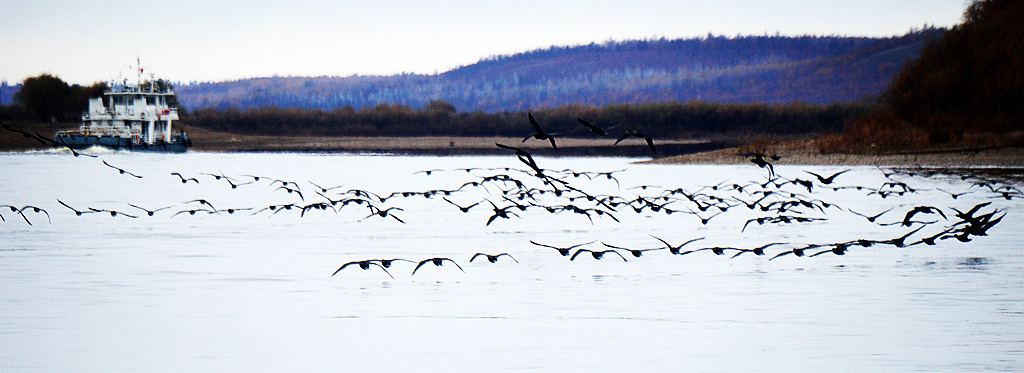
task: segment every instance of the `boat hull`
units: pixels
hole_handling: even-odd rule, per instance
[[[154,144],[136,143],[130,138],[75,135],[57,135],[54,140],[58,143],[76,150],[99,146],[116,150],[176,153],[183,153],[187,151],[191,145],[191,141],[187,139],[180,142],[159,142]]]

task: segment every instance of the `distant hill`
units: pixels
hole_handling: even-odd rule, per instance
[[[275,77],[177,86],[178,97],[185,108],[245,109],[263,107],[333,109],[349,106],[358,109],[386,103],[421,108],[432,100],[445,100],[461,112],[474,111],[496,112],[525,110],[571,104],[597,105],[694,100],[735,103],[785,103],[797,101],[824,104],[849,101],[880,95],[906,62],[917,57],[925,45],[943,34],[944,29],[927,28],[900,36],[885,38],[823,36],[748,36],[731,38],[718,36],[688,39],[637,40],[566,47],[553,47],[511,55],[493,57],[437,75],[408,74],[389,76],[311,77]]]

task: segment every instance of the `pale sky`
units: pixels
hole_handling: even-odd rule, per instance
[[[291,0],[286,1],[224,0],[0,0],[0,80],[13,84],[46,72],[71,83],[88,84],[130,76],[137,56],[147,72],[172,81],[219,81],[268,76],[309,76],[390,75],[404,72],[431,74],[474,63],[488,56],[510,54],[549,47],[649,38],[687,38],[713,35],[805,35],[894,36],[927,25],[945,28],[960,23],[969,0],[678,0],[572,1],[550,0],[448,0],[426,1],[404,0]]]

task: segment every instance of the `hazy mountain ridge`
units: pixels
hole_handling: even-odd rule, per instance
[[[182,107],[191,110],[202,108],[243,109],[264,107],[334,109],[349,106],[359,109],[385,103],[421,108],[434,99],[447,101],[460,111],[516,111],[570,104],[598,105],[695,100],[738,103],[760,102],[779,103],[798,101],[824,104],[854,100],[881,94],[907,60],[917,57],[925,43],[940,36],[945,29],[927,28],[900,36],[885,38],[825,36],[758,36],[679,39],[638,40],[549,48],[483,59],[476,63],[436,75],[407,74],[387,76],[314,77],[270,77],[176,86]],[[0,97],[8,101],[18,86],[7,85]]]
[[[566,47],[556,47],[484,59],[477,63],[437,75],[410,74],[385,76],[255,78],[229,82],[196,84],[177,88],[182,104],[189,109],[208,107],[220,109],[266,107],[333,109],[348,106],[358,109],[383,103],[407,105],[419,109],[432,100],[445,100],[461,111],[515,111],[569,104],[599,105],[671,101],[758,102],[777,103],[799,101],[824,104],[847,101],[880,94],[907,60],[916,58],[925,43],[942,35],[943,29],[928,28],[891,38],[783,36],[712,37],[692,39],[629,41]]]

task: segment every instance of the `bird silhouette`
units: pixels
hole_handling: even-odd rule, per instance
[[[182,184],[186,184],[188,181],[192,181],[198,184],[199,183],[198,179],[194,178],[186,178],[179,173],[178,172],[174,172],[170,174],[176,176],[180,178]]]
[[[326,193],[331,190],[342,188],[344,186],[340,185],[331,187],[323,187],[312,182],[313,181],[308,181],[309,183],[315,187],[320,190],[321,193]]]
[[[191,209],[189,210],[185,210],[179,211],[172,215],[170,218],[174,218],[174,217],[183,213],[187,213],[194,216],[197,212],[205,212],[209,214],[213,214],[217,212],[216,211],[207,209]]]
[[[358,267],[364,270],[368,270],[371,265],[379,267],[393,279],[394,278],[387,270],[384,266],[372,260],[365,260],[361,261],[357,261],[349,262],[344,264],[340,267],[331,275],[332,277],[345,268],[349,266],[354,264],[360,266]]]
[[[516,259],[509,254],[508,253],[504,253],[493,255],[482,253],[476,253],[471,257],[470,262],[471,262],[480,256],[484,256],[491,263],[496,263],[499,257],[503,256],[507,256],[517,263],[520,263]]]
[[[905,241],[908,237],[919,231],[925,227],[922,226],[900,237],[888,240],[882,241],[876,241],[876,243],[885,244],[889,244],[894,246],[898,248],[902,248],[906,246]]]
[[[491,201],[488,200],[486,201],[492,205],[494,214],[489,217],[485,225],[489,225],[497,218],[510,219],[509,214],[517,217],[519,216],[513,212],[506,211],[509,209],[515,207],[515,205],[499,208]]]
[[[961,196],[971,193],[970,191],[958,193],[950,192],[939,188],[935,188],[938,190],[942,192],[950,195],[952,199],[956,200],[957,199]]]
[[[930,206],[915,206],[912,210],[907,212],[903,221],[902,222],[902,226],[910,226],[911,222],[911,218],[915,215],[920,213],[923,214],[930,214],[937,213],[943,217],[943,219],[947,219],[945,215],[942,211],[937,208]]]
[[[80,216],[87,213],[94,213],[97,211],[81,211],[76,209],[57,199],[58,202],[62,205],[76,213],[76,216]]]
[[[225,181],[229,184],[232,189],[236,189],[240,186],[242,186],[252,184],[256,182],[257,181],[253,180],[246,182],[236,182],[236,180],[232,178],[225,178]]]
[[[723,247],[718,246],[714,247],[709,247],[692,250],[686,251],[679,254],[679,255],[683,255],[703,251],[710,251],[716,255],[725,255],[725,251],[727,250],[744,251],[744,249],[737,248],[733,247]]]
[[[681,248],[686,245],[696,241],[702,240],[706,237],[701,237],[693,239],[686,241],[679,245],[673,246],[663,239],[653,235],[648,235],[658,240],[664,244],[671,254],[676,255],[682,255]]]
[[[557,151],[556,143],[554,137],[554,136],[558,134],[553,133],[549,134],[544,132],[538,123],[532,115],[532,113],[528,113],[528,118],[530,123],[534,129],[534,133],[526,137],[521,141],[524,142],[531,138],[541,140],[545,140],[549,141],[553,149]]]
[[[130,206],[139,209],[146,212],[148,216],[153,217],[156,212],[171,208],[174,206],[169,206],[153,210],[149,210],[145,208],[129,203],[127,204]]]
[[[738,249],[741,250],[730,258],[735,258],[745,253],[749,252],[754,254],[758,256],[762,256],[765,255],[764,250],[765,249],[772,246],[787,244],[785,243],[770,243],[765,245],[751,249]]]
[[[27,210],[34,213],[42,213],[46,215],[48,222],[52,224],[52,221],[49,214],[46,210],[35,206],[27,205],[18,209],[18,213],[27,219],[23,213]]]
[[[21,209],[15,206],[11,205],[0,205],[0,208],[5,207],[7,207],[10,211],[15,213],[21,216],[26,223],[30,226],[32,226],[33,225],[29,219],[24,214]],[[0,217],[0,220],[7,221],[1,217]]]
[[[416,263],[417,262],[411,260],[399,258],[395,258],[393,259],[379,259],[369,260],[372,261],[378,262],[385,268],[390,268],[393,262],[399,261],[403,261],[412,263]]]
[[[748,160],[753,163],[759,167],[768,169],[769,173],[769,180],[775,177],[774,169],[772,164],[764,159],[765,155],[757,152],[750,152],[740,155],[746,157],[753,157]]]
[[[573,249],[582,246],[591,244],[597,241],[594,241],[578,244],[567,247],[559,247],[538,243],[534,241],[530,240],[530,242],[535,245],[549,248],[557,250],[561,256],[570,256],[569,252]]]
[[[444,261],[448,261],[455,265],[460,271],[465,272],[454,260],[447,258],[436,257],[438,258],[431,258],[420,261],[414,269],[411,275],[415,275],[416,271],[425,264],[431,263],[438,267],[442,266]]]
[[[142,176],[129,172],[121,168],[114,166],[110,164],[104,160],[102,160],[102,163],[111,168],[118,170],[119,173],[123,175],[127,175],[132,176],[136,178],[143,178]]]
[[[138,218],[138,216],[136,216],[128,214],[118,211],[106,209],[100,209],[89,207],[89,209],[95,212],[104,212],[108,213],[112,217],[116,217],[117,215],[121,215],[130,218]]]
[[[607,136],[607,130],[614,129],[620,125],[610,126],[612,127],[602,128],[597,126],[578,117],[578,122],[586,127],[592,132],[600,136]]]
[[[840,175],[844,173],[851,171],[849,170],[844,170],[833,174],[827,177],[822,176],[813,172],[805,171],[804,172],[812,175],[816,177],[821,184],[827,185],[832,184],[835,178]]]
[[[791,254],[798,257],[802,257],[805,256],[805,250],[814,247],[795,248],[791,249],[792,250],[782,252],[770,258],[769,261],[773,260],[780,257]]]
[[[598,260],[602,259],[603,255],[609,253],[613,253],[617,255],[625,261],[628,260],[617,251],[613,249],[600,251],[595,251],[587,249],[578,249],[570,258],[571,262],[577,256],[583,252],[587,252],[591,253],[592,257]]]
[[[828,253],[832,253],[836,255],[844,255],[848,249],[848,245],[844,243],[838,243],[833,245],[828,249],[810,255],[807,257],[815,257],[824,254]]]
[[[642,256],[643,252],[649,251],[664,250],[668,248],[663,247],[647,249],[631,249],[612,245],[602,242],[604,246],[614,249],[623,250],[628,252],[633,256],[638,258]]]
[[[631,137],[644,139],[650,150],[655,154],[657,153],[653,140],[650,136],[634,130],[626,130],[612,145],[616,145],[620,142],[626,139]]]
[[[196,200],[192,200],[184,202],[182,202],[186,204],[191,203],[199,203],[203,205],[209,206],[212,211],[216,213],[218,211],[208,200],[204,199],[194,199]]]
[[[531,154],[522,149],[498,143],[495,143],[496,146],[500,148],[514,151],[514,154],[516,154],[520,161],[528,166],[535,171],[538,175],[543,176],[543,171],[535,161]]]
[[[703,217],[699,215],[699,213],[689,210],[686,212],[697,216],[701,221],[702,225],[707,225],[710,220],[711,219],[723,213],[723,211],[719,211],[719,212],[706,217]]]
[[[293,189],[288,187],[284,185],[280,186],[274,190],[279,190],[283,189],[287,191],[290,194],[295,193],[293,194],[297,194],[300,198],[300,200],[304,201],[304,197],[300,190],[297,188]]]
[[[963,220],[972,220],[974,214],[982,208],[991,204],[993,202],[989,201],[976,205],[966,212],[962,212],[954,208],[951,209],[956,213],[955,216]]]
[[[386,209],[381,209],[371,205],[369,206],[371,214],[358,221],[362,221],[375,216],[385,218],[389,216],[401,223],[406,224],[403,220],[389,212],[393,210],[401,211],[405,211],[401,208],[397,207],[390,207]]]
[[[890,211],[894,209],[895,209],[896,205],[892,207],[875,215],[871,216],[865,215],[849,209],[846,210],[848,211],[859,216],[866,218],[868,221],[873,223],[877,219],[881,216]]]
[[[475,203],[468,206],[461,206],[444,197],[441,198],[446,201],[450,204],[457,207],[460,211],[464,213],[468,213],[469,210],[483,202],[484,201],[480,201]]]

